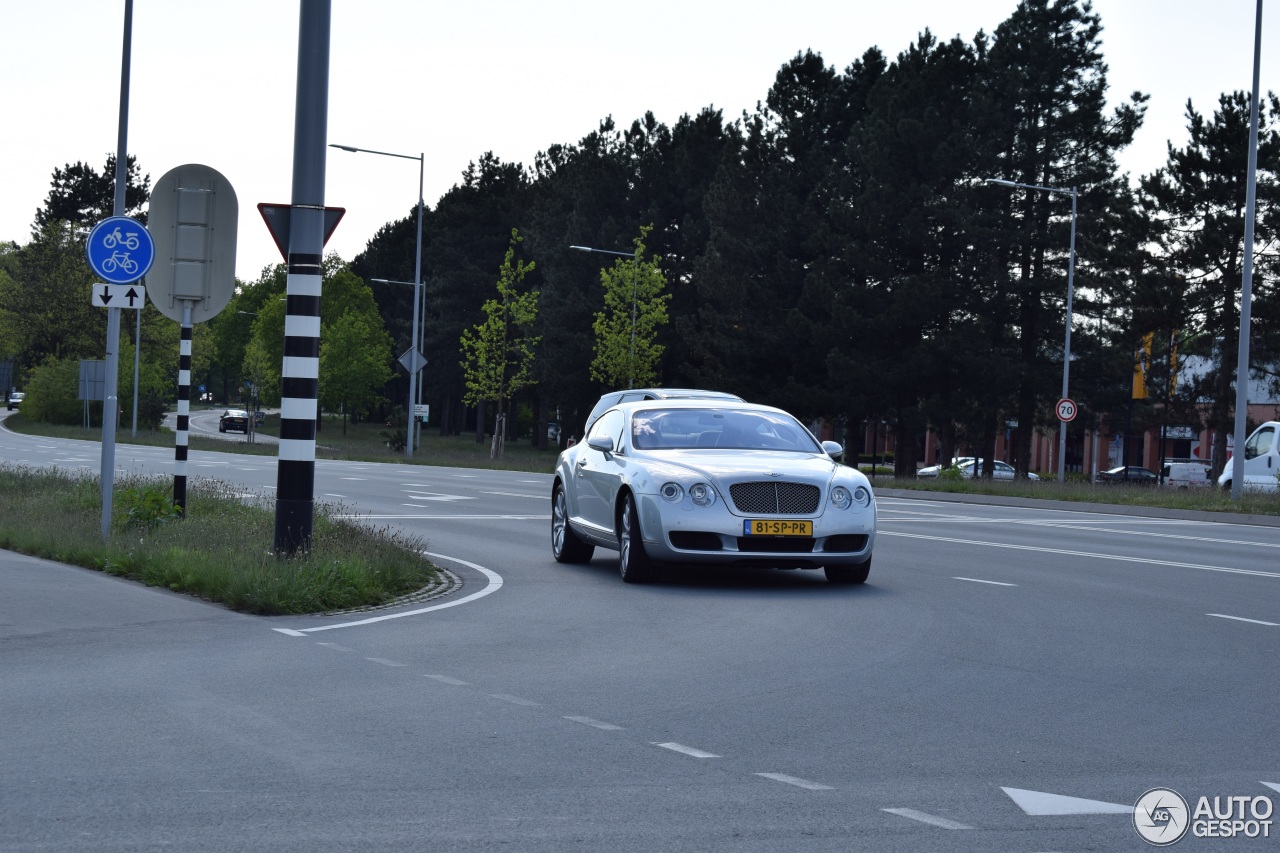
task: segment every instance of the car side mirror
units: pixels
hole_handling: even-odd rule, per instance
[[[589,438],[587,442],[588,446],[593,449],[601,452],[610,453],[614,451],[614,444],[612,438],[606,435],[597,435]]]
[[[837,442],[828,440],[822,442],[823,450],[831,457],[835,459],[839,459],[843,456],[844,448]]]

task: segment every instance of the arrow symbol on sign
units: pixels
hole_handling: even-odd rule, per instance
[[[101,299],[104,304],[108,304],[112,298],[109,287],[104,285],[101,297]]]
[[[134,302],[138,295],[136,291],[131,287],[125,294],[128,300],[130,308],[134,307]]]

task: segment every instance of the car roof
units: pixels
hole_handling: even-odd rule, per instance
[[[784,414],[793,417],[786,410],[762,404],[746,402],[738,398],[723,397],[719,398],[677,398],[670,398],[632,401],[617,404],[610,408],[630,413],[641,409],[684,409],[689,410],[712,409],[731,409],[741,411],[754,411]]]

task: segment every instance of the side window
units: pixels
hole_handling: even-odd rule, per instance
[[[1246,444],[1246,459],[1250,459],[1270,453],[1274,444],[1275,432],[1273,428],[1265,428],[1256,433]]]
[[[624,419],[622,412],[615,410],[611,410],[603,415],[593,426],[587,438],[589,439],[599,436],[607,436],[611,438],[615,451],[620,447],[620,439],[623,431]]]

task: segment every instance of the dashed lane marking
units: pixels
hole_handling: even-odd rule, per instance
[[[652,745],[697,758],[719,758],[722,756],[673,742],[652,742]]]
[[[883,808],[882,811],[935,826],[950,830],[970,830],[974,827],[953,820],[929,814],[911,808]]]
[[[796,777],[778,773],[756,773],[755,775],[779,782],[810,790],[835,790],[830,786],[825,785]]]
[[[1259,620],[1229,615],[1213,613],[1209,613],[1208,616],[1266,626],[1280,626],[1280,623]]]
[[[603,730],[612,731],[622,730],[622,727],[609,723],[582,716],[571,716],[565,715],[565,719]]]

